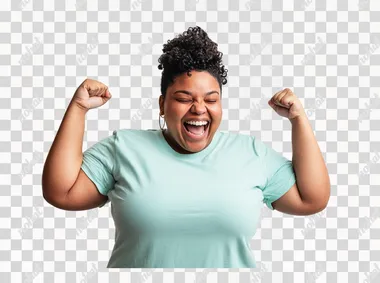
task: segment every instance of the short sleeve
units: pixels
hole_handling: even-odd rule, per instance
[[[96,186],[98,191],[103,195],[108,195],[108,192],[114,188],[115,181],[113,172],[115,164],[115,145],[116,131],[114,131],[112,135],[101,140],[96,143],[83,152],[83,160],[81,166],[81,168],[89,178],[89,179],[93,181]],[[103,206],[110,201],[108,199],[105,203],[99,206],[99,208]]]
[[[269,209],[274,210],[272,203],[278,199],[286,193],[296,182],[296,178],[292,162],[273,149],[271,148],[261,141],[255,138],[254,139],[254,149],[256,153],[259,157],[261,162],[266,181],[265,185],[262,189],[263,194],[264,198],[263,201]]]

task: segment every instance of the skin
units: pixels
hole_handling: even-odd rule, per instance
[[[287,88],[276,93],[268,103],[278,115],[288,118],[292,126],[292,142],[293,156],[292,161],[297,181],[288,192],[272,204],[273,208],[284,213],[296,215],[309,215],[317,213],[325,209],[328,203],[330,195],[330,181],[328,171],[322,154],[305,111],[300,101],[297,97],[290,89]]]
[[[173,84],[168,87],[165,96],[161,95],[159,99],[160,115],[164,115],[164,117],[167,127],[164,132],[165,138],[171,147],[176,151],[183,154],[189,154],[199,152],[208,146],[211,142],[221,122],[222,118],[221,91],[218,81],[208,71],[197,71],[193,70],[190,77],[186,72],[176,77]],[[207,135],[201,141],[193,141],[188,138],[183,129],[183,122],[190,119],[206,119],[210,120],[209,130]]]
[[[171,147],[178,152],[186,154],[197,152],[208,146],[221,122],[222,116],[222,111],[220,95],[215,93],[210,96],[204,96],[208,92],[214,90],[220,91],[218,81],[207,72],[192,71],[190,78],[186,73],[177,77],[172,85],[167,89],[166,97],[160,96],[159,102],[160,106],[160,115],[164,115],[167,126],[164,136]],[[288,118],[292,124],[293,157],[294,169],[297,177],[297,181],[288,192],[272,204],[274,209],[292,215],[309,215],[317,213],[326,208],[330,193],[330,184],[327,170],[317,143],[307,119],[301,103],[288,88],[275,94],[268,103],[279,115]],[[208,135],[203,140],[196,142],[190,141],[183,132],[182,124],[186,119],[199,117],[212,119]],[[178,93],[179,90],[184,90],[192,94]],[[211,100],[218,100],[213,103],[208,102]]]
[[[66,210],[84,210],[96,208],[107,200],[107,196],[101,195],[94,184],[80,168],[83,156],[82,149],[85,115],[89,106],[94,107],[100,106],[111,97],[107,91],[107,87],[99,82],[86,79],[78,89],[66,112],[52,147],[45,162],[42,180],[43,194],[46,201],[56,207]],[[208,146],[220,124],[222,118],[221,91],[217,80],[207,72],[201,72],[193,71],[190,78],[186,73],[177,77],[174,82],[167,90],[165,99],[162,95],[159,100],[160,108],[160,114],[165,116],[168,129],[164,135],[170,146],[178,152],[187,154],[200,151]],[[324,160],[311,127],[301,103],[291,90],[286,89],[275,94],[268,104],[281,116],[288,118],[292,125],[293,162],[297,181],[288,192],[272,204],[273,208],[284,213],[295,215],[309,215],[317,213],[326,208],[330,194],[330,180]],[[182,122],[191,118],[203,118],[210,119],[211,123],[208,134],[203,140],[196,142],[190,141],[183,135]],[[173,94],[179,90],[184,90],[192,94],[177,93]],[[218,91],[210,95],[204,95],[211,91]],[[102,100],[98,100],[97,96],[101,96]],[[61,168],[57,174],[57,167]],[[63,173],[57,176],[59,172]]]

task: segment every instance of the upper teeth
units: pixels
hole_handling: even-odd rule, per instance
[[[184,123],[186,123],[197,126],[203,126],[207,124],[209,122],[205,121],[187,121]]]

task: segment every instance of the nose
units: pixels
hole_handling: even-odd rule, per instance
[[[207,110],[204,103],[202,102],[200,103],[196,102],[192,105],[191,110],[191,112],[200,115],[206,112]]]

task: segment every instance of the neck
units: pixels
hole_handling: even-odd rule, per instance
[[[184,149],[172,138],[171,134],[167,132],[167,129],[162,129],[163,135],[170,147],[177,152],[183,154],[192,154],[192,152],[190,152]]]

